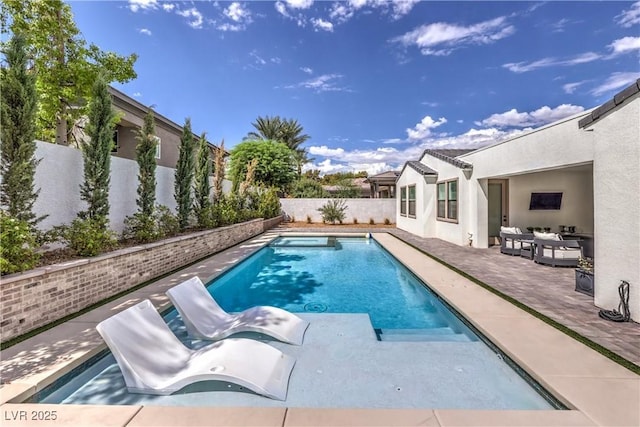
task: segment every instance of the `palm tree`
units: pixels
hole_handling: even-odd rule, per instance
[[[249,132],[247,136],[243,140],[279,140],[280,132],[282,125],[282,121],[279,116],[272,117],[266,116],[266,118],[258,117],[255,123],[251,123],[257,132]]]
[[[272,140],[284,143],[293,150],[297,150],[298,146],[310,138],[310,135],[303,134],[303,127],[294,119],[282,119],[278,116],[271,117],[267,116],[264,118],[260,116],[252,126],[257,130],[248,133],[244,140]]]
[[[298,178],[301,178],[302,174],[302,168],[305,164],[310,163],[315,159],[313,158],[309,158],[308,153],[305,148],[293,150],[293,156],[297,171]]]
[[[294,119],[285,119],[282,123],[280,132],[281,132],[280,138],[281,137],[280,141],[284,143],[292,149],[297,150],[300,144],[304,143],[306,140],[310,139],[310,136],[306,134],[302,134],[304,128]]]

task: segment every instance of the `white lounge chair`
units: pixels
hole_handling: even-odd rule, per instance
[[[213,340],[218,340],[239,332],[256,332],[271,336],[281,341],[292,344],[301,345],[309,323],[289,312],[279,308],[268,306],[259,306],[253,307],[234,315],[228,313],[221,308],[209,293],[199,277],[194,277],[170,289],[166,293],[181,316],[189,334],[195,338]]]
[[[264,343],[248,339],[231,339],[217,342],[197,350],[192,350],[183,345],[169,328],[148,299],[121,312],[99,323],[96,328],[112,352],[122,372],[128,391],[134,393],[168,395],[192,383],[209,380],[224,381],[237,384],[264,396],[279,400],[286,400],[289,377],[295,363],[295,359]]]

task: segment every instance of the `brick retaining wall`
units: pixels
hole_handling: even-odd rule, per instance
[[[260,219],[172,238],[161,241],[120,250],[89,259],[76,260],[3,277],[1,285],[0,335],[3,342],[76,312],[107,298],[239,243],[259,234],[281,222],[282,216],[264,221]]]

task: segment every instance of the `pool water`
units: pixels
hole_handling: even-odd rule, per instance
[[[243,263],[241,268],[236,268],[215,280],[209,287],[210,293],[227,312],[238,312],[257,305],[270,305],[280,307],[292,312],[367,313],[380,340],[470,341],[478,339],[445,305],[408,270],[391,256],[373,240],[362,238],[291,237],[280,238],[261,250]]]
[[[359,238],[281,238],[260,250],[208,284],[208,289],[225,310],[232,312],[258,305],[273,305],[298,313],[311,322],[302,346],[293,346],[257,336],[283,352],[296,358],[286,401],[277,401],[254,394],[233,384],[215,381],[197,382],[169,396],[136,394],[127,392],[119,367],[110,353],[88,362],[33,397],[31,401],[43,403],[182,406],[269,406],[357,408],[441,408],[464,409],[544,409],[563,408],[539,387],[523,377],[518,368],[505,363],[503,357],[476,335],[407,269],[372,239]],[[198,348],[210,343],[189,339],[182,320],[175,310],[171,310],[163,317],[177,337],[189,347]]]

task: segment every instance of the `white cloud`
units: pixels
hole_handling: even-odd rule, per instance
[[[636,72],[616,72],[611,75],[603,84],[593,89],[591,92],[593,95],[598,96],[623,88],[640,78],[640,73]]]
[[[488,118],[476,123],[476,124],[485,126],[501,128],[510,127],[519,127],[521,128],[535,126],[541,126],[584,111],[584,107],[568,104],[563,104],[553,109],[547,106],[544,106],[531,112],[518,112],[517,109],[512,109],[506,112],[492,115]]]
[[[298,84],[285,86],[286,89],[302,88],[311,89],[319,93],[322,92],[341,91],[350,92],[351,90],[345,87],[338,86],[336,81],[342,79],[343,76],[339,74],[325,74],[299,83]]]
[[[632,26],[640,23],[640,0],[631,5],[631,9],[623,11],[620,15],[616,16],[616,22],[623,27],[628,28]]]
[[[327,31],[329,32],[333,32],[333,24],[320,18],[312,18],[311,21],[312,24],[316,30],[316,31],[321,30]]]
[[[423,105],[428,106],[434,108],[438,106],[439,104],[438,102],[424,101],[420,104]]]
[[[137,12],[140,10],[152,10],[157,8],[159,4],[157,0],[129,0],[128,8],[133,12]]]
[[[391,15],[394,20],[397,20],[408,14],[419,1],[420,0],[395,0],[390,3],[392,8]]]
[[[289,17],[290,17],[286,8],[286,6],[283,2],[279,1],[277,1],[274,5],[274,6],[278,12],[284,16]]]
[[[309,74],[313,74],[313,69],[312,69],[308,67],[302,67],[299,69],[305,73]]]
[[[143,28],[142,28],[138,30],[139,32],[140,33],[151,37],[152,33],[149,29]]]
[[[438,127],[447,122],[446,118],[442,117],[436,121],[427,115],[422,119],[420,123],[416,124],[413,128],[407,128],[406,130],[409,140],[414,141],[422,140],[432,135],[432,130]]]
[[[254,50],[249,53],[249,54],[254,60],[256,64],[260,65],[264,65],[268,62],[266,60],[259,56],[256,50]]]
[[[344,153],[344,149],[340,148],[334,149],[329,148],[324,145],[322,146],[312,146],[308,148],[310,155],[317,155],[325,157],[339,157]]]
[[[162,9],[168,12],[173,11],[176,5],[171,3],[162,3]]]
[[[233,24],[227,23],[223,23],[216,26],[216,29],[223,31],[235,32],[242,31],[246,29],[246,25]]]
[[[133,92],[133,96],[134,98],[138,98],[142,97],[142,94],[140,92],[135,92],[134,94]]]
[[[176,12],[179,15],[188,19],[188,25],[195,29],[201,29],[203,24],[203,16],[200,11],[199,11],[195,7],[188,9],[184,10],[180,10]]]
[[[284,2],[289,8],[294,9],[306,9],[310,8],[313,4],[315,0],[284,0]]]
[[[577,88],[587,82],[585,79],[584,81],[568,83],[562,86],[563,89],[565,93],[569,94],[573,94]]]
[[[611,48],[613,56],[636,50],[640,50],[640,37],[623,37],[625,38],[618,39],[606,47]]]
[[[417,46],[423,55],[432,55],[441,56],[450,54],[454,50],[469,45],[477,45],[490,44],[515,33],[515,28],[507,22],[507,17],[499,17],[491,20],[468,26],[463,26],[441,22],[421,26],[401,36],[395,38],[390,41],[401,43],[404,47]]]
[[[243,22],[248,23],[252,23],[251,13],[248,9],[238,2],[233,2],[223,11],[224,15],[233,21],[237,23],[241,23]]]
[[[378,0],[350,0],[345,2],[341,1],[337,1],[332,4],[329,14],[330,18],[334,20],[338,23],[343,23],[348,21],[355,15],[356,11],[366,8],[379,9],[384,13],[389,15],[393,20],[397,20],[408,14],[420,0],[396,0],[392,1]]]
[[[526,62],[510,63],[503,64],[503,67],[515,73],[522,73],[532,71],[541,68],[556,66],[569,66],[582,64],[594,61],[602,58],[602,55],[592,52],[587,52],[575,56],[563,59],[558,59],[551,57],[545,58],[527,63]]]

